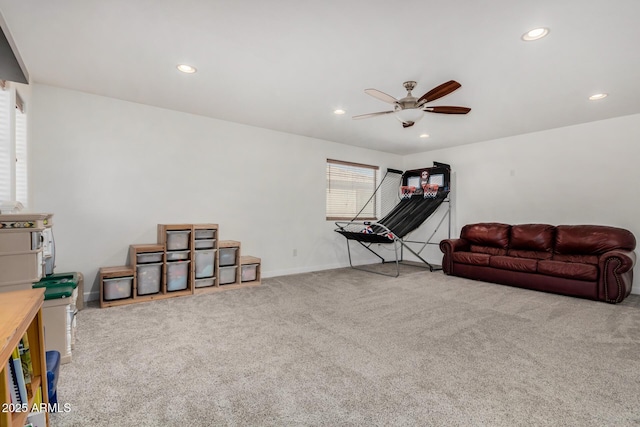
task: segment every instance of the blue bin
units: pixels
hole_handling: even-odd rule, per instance
[[[46,351],[46,363],[47,375],[48,395],[48,399],[50,404],[57,404],[57,385],[60,363],[60,352],[55,350],[50,351]]]

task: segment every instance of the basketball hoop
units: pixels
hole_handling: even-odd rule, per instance
[[[425,199],[428,198],[435,198],[437,195],[439,186],[437,185],[439,184],[426,184],[422,186],[423,188],[423,196]]]
[[[413,186],[401,186],[400,189],[401,195],[400,193],[400,198],[403,199],[409,199],[414,193],[417,187]]]

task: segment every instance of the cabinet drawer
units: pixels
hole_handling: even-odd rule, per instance
[[[195,236],[194,236],[196,240],[203,239],[215,239],[215,230],[213,229],[201,229],[199,230],[195,230]]]
[[[133,281],[133,276],[129,276],[127,277],[111,278],[107,278],[103,279],[103,300],[108,301],[123,299],[132,297]]]
[[[171,251],[178,250],[184,250],[189,249],[190,230],[168,230],[166,238],[166,246],[167,250]]]
[[[161,289],[162,263],[157,263],[153,264],[137,265],[137,295],[145,295],[159,293]]]
[[[229,266],[225,267],[219,267],[219,274],[220,280],[219,282],[221,285],[235,283],[236,279],[236,274],[237,266]]]
[[[167,291],[177,291],[187,289],[188,285],[189,273],[189,266],[190,261],[189,260],[183,261],[168,262],[166,271],[167,277]]]
[[[259,264],[247,264],[241,266],[241,282],[247,282],[256,281],[257,279],[257,275]]]
[[[237,247],[231,247],[227,248],[219,248],[219,266],[230,266],[236,264],[236,256],[238,249]]]
[[[195,278],[197,279],[213,277],[214,276],[215,254],[215,250],[196,250],[195,253]]]
[[[157,263],[163,261],[163,253],[161,252],[150,252],[148,253],[138,253],[136,256],[136,263],[139,264]]]

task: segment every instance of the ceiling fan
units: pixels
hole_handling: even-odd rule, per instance
[[[351,117],[355,120],[395,113],[397,118],[401,121],[404,128],[410,127],[420,120],[425,112],[448,114],[467,114],[471,109],[466,107],[452,106],[426,106],[426,104],[449,94],[461,87],[461,84],[453,80],[450,80],[430,90],[419,98],[414,97],[411,92],[416,86],[416,81],[409,81],[402,83],[408,93],[404,98],[398,99],[376,89],[365,89],[365,93],[378,99],[388,103],[394,105],[394,110],[365,114]]]

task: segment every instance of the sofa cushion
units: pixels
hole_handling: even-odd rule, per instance
[[[507,250],[502,248],[498,248],[489,246],[471,245],[470,246],[470,251],[476,253],[480,253],[492,255],[505,255],[507,254]]]
[[[461,238],[462,238],[479,247],[489,247],[507,249],[509,243],[510,225],[499,223],[479,223],[475,224],[469,224],[464,226],[461,231]]]
[[[489,265],[492,267],[500,269],[533,273],[536,273],[537,269],[537,259],[520,258],[507,256],[493,256],[490,258]]]
[[[455,252],[451,255],[454,262],[465,264],[483,266],[489,266],[489,260],[491,256],[487,254],[467,252]]]
[[[506,254],[511,257],[523,258],[538,259],[552,259],[553,254],[548,252],[538,251],[521,250],[509,249]]]
[[[554,254],[552,259],[556,261],[570,262],[577,263],[597,265],[600,258],[596,255],[574,255],[570,254],[566,255],[560,254]]]
[[[568,255],[587,254],[598,255],[614,249],[634,250],[636,245],[635,237],[630,231],[614,227],[590,225],[576,225],[572,226],[564,225],[556,226],[555,252],[559,254]]]
[[[538,263],[538,273],[549,275],[551,276],[572,279],[590,281],[597,281],[598,277],[598,269],[595,265],[571,262],[566,262],[551,260],[540,260]]]
[[[553,248],[555,233],[555,227],[547,224],[522,224],[512,226],[509,248],[514,249],[541,252],[552,252]]]

